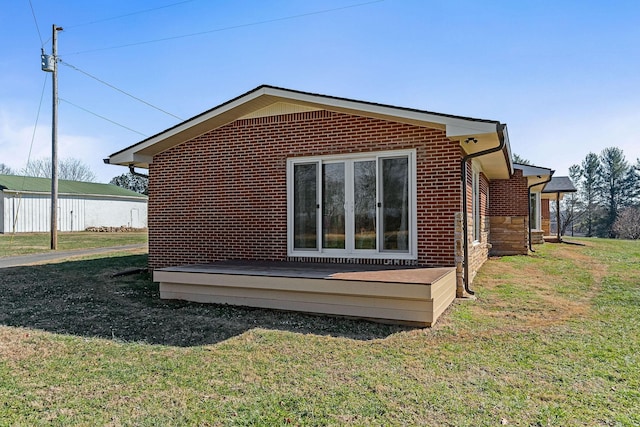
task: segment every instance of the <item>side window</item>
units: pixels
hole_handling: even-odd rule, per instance
[[[540,193],[530,193],[530,227],[532,230],[536,230],[540,229]]]
[[[473,238],[474,241],[481,241],[481,205],[480,182],[480,173],[477,167],[473,166],[472,169],[472,204]]]

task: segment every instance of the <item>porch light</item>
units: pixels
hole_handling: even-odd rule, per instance
[[[467,143],[473,142],[474,144],[478,142],[478,140],[477,139],[473,137],[466,138],[465,143],[469,144]]]

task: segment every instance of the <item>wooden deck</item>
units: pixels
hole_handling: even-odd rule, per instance
[[[431,326],[455,298],[456,284],[455,268],[418,268],[344,264],[233,261],[227,261],[210,264],[181,266],[154,270],[154,281],[159,282],[161,298],[186,300],[207,303],[216,303],[358,317],[381,321],[426,326]]]

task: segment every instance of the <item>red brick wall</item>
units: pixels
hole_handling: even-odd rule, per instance
[[[492,246],[491,253],[495,255],[528,254],[528,226],[529,222],[528,201],[528,185],[527,178],[522,176],[522,170],[516,168],[512,177],[507,180],[495,180],[490,183],[490,191],[491,203],[489,209],[491,233],[490,237]]]
[[[548,199],[541,199],[541,213],[542,219],[550,219],[550,200]]]
[[[150,267],[155,268],[172,265],[203,263],[226,259],[287,260],[286,158],[389,150],[412,149],[417,150],[418,244],[418,263],[422,265],[454,265],[454,215],[460,208],[459,162],[462,154],[459,144],[446,139],[444,131],[380,120],[322,111],[236,121],[191,140],[155,156],[150,168],[149,199],[149,237]]]
[[[527,178],[522,176],[522,170],[516,168],[512,177],[507,180],[497,180],[491,181],[489,193],[491,198],[491,204],[489,208],[489,216],[528,216],[528,185]]]

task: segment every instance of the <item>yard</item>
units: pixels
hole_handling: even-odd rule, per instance
[[[147,232],[58,232],[58,250],[69,250],[89,248],[96,248],[143,243],[147,243]],[[41,253],[50,251],[50,233],[20,233],[12,234],[8,233],[6,234],[0,234],[0,257],[38,253]]]
[[[640,241],[579,240],[585,246],[544,244],[530,257],[505,257],[487,261],[473,285],[479,300],[454,303],[433,329],[415,329],[354,320],[263,310],[158,300],[158,290],[146,274],[111,277],[115,273],[146,264],[146,254],[125,252],[58,264],[3,269],[0,277],[0,425],[474,425],[640,425]]]

